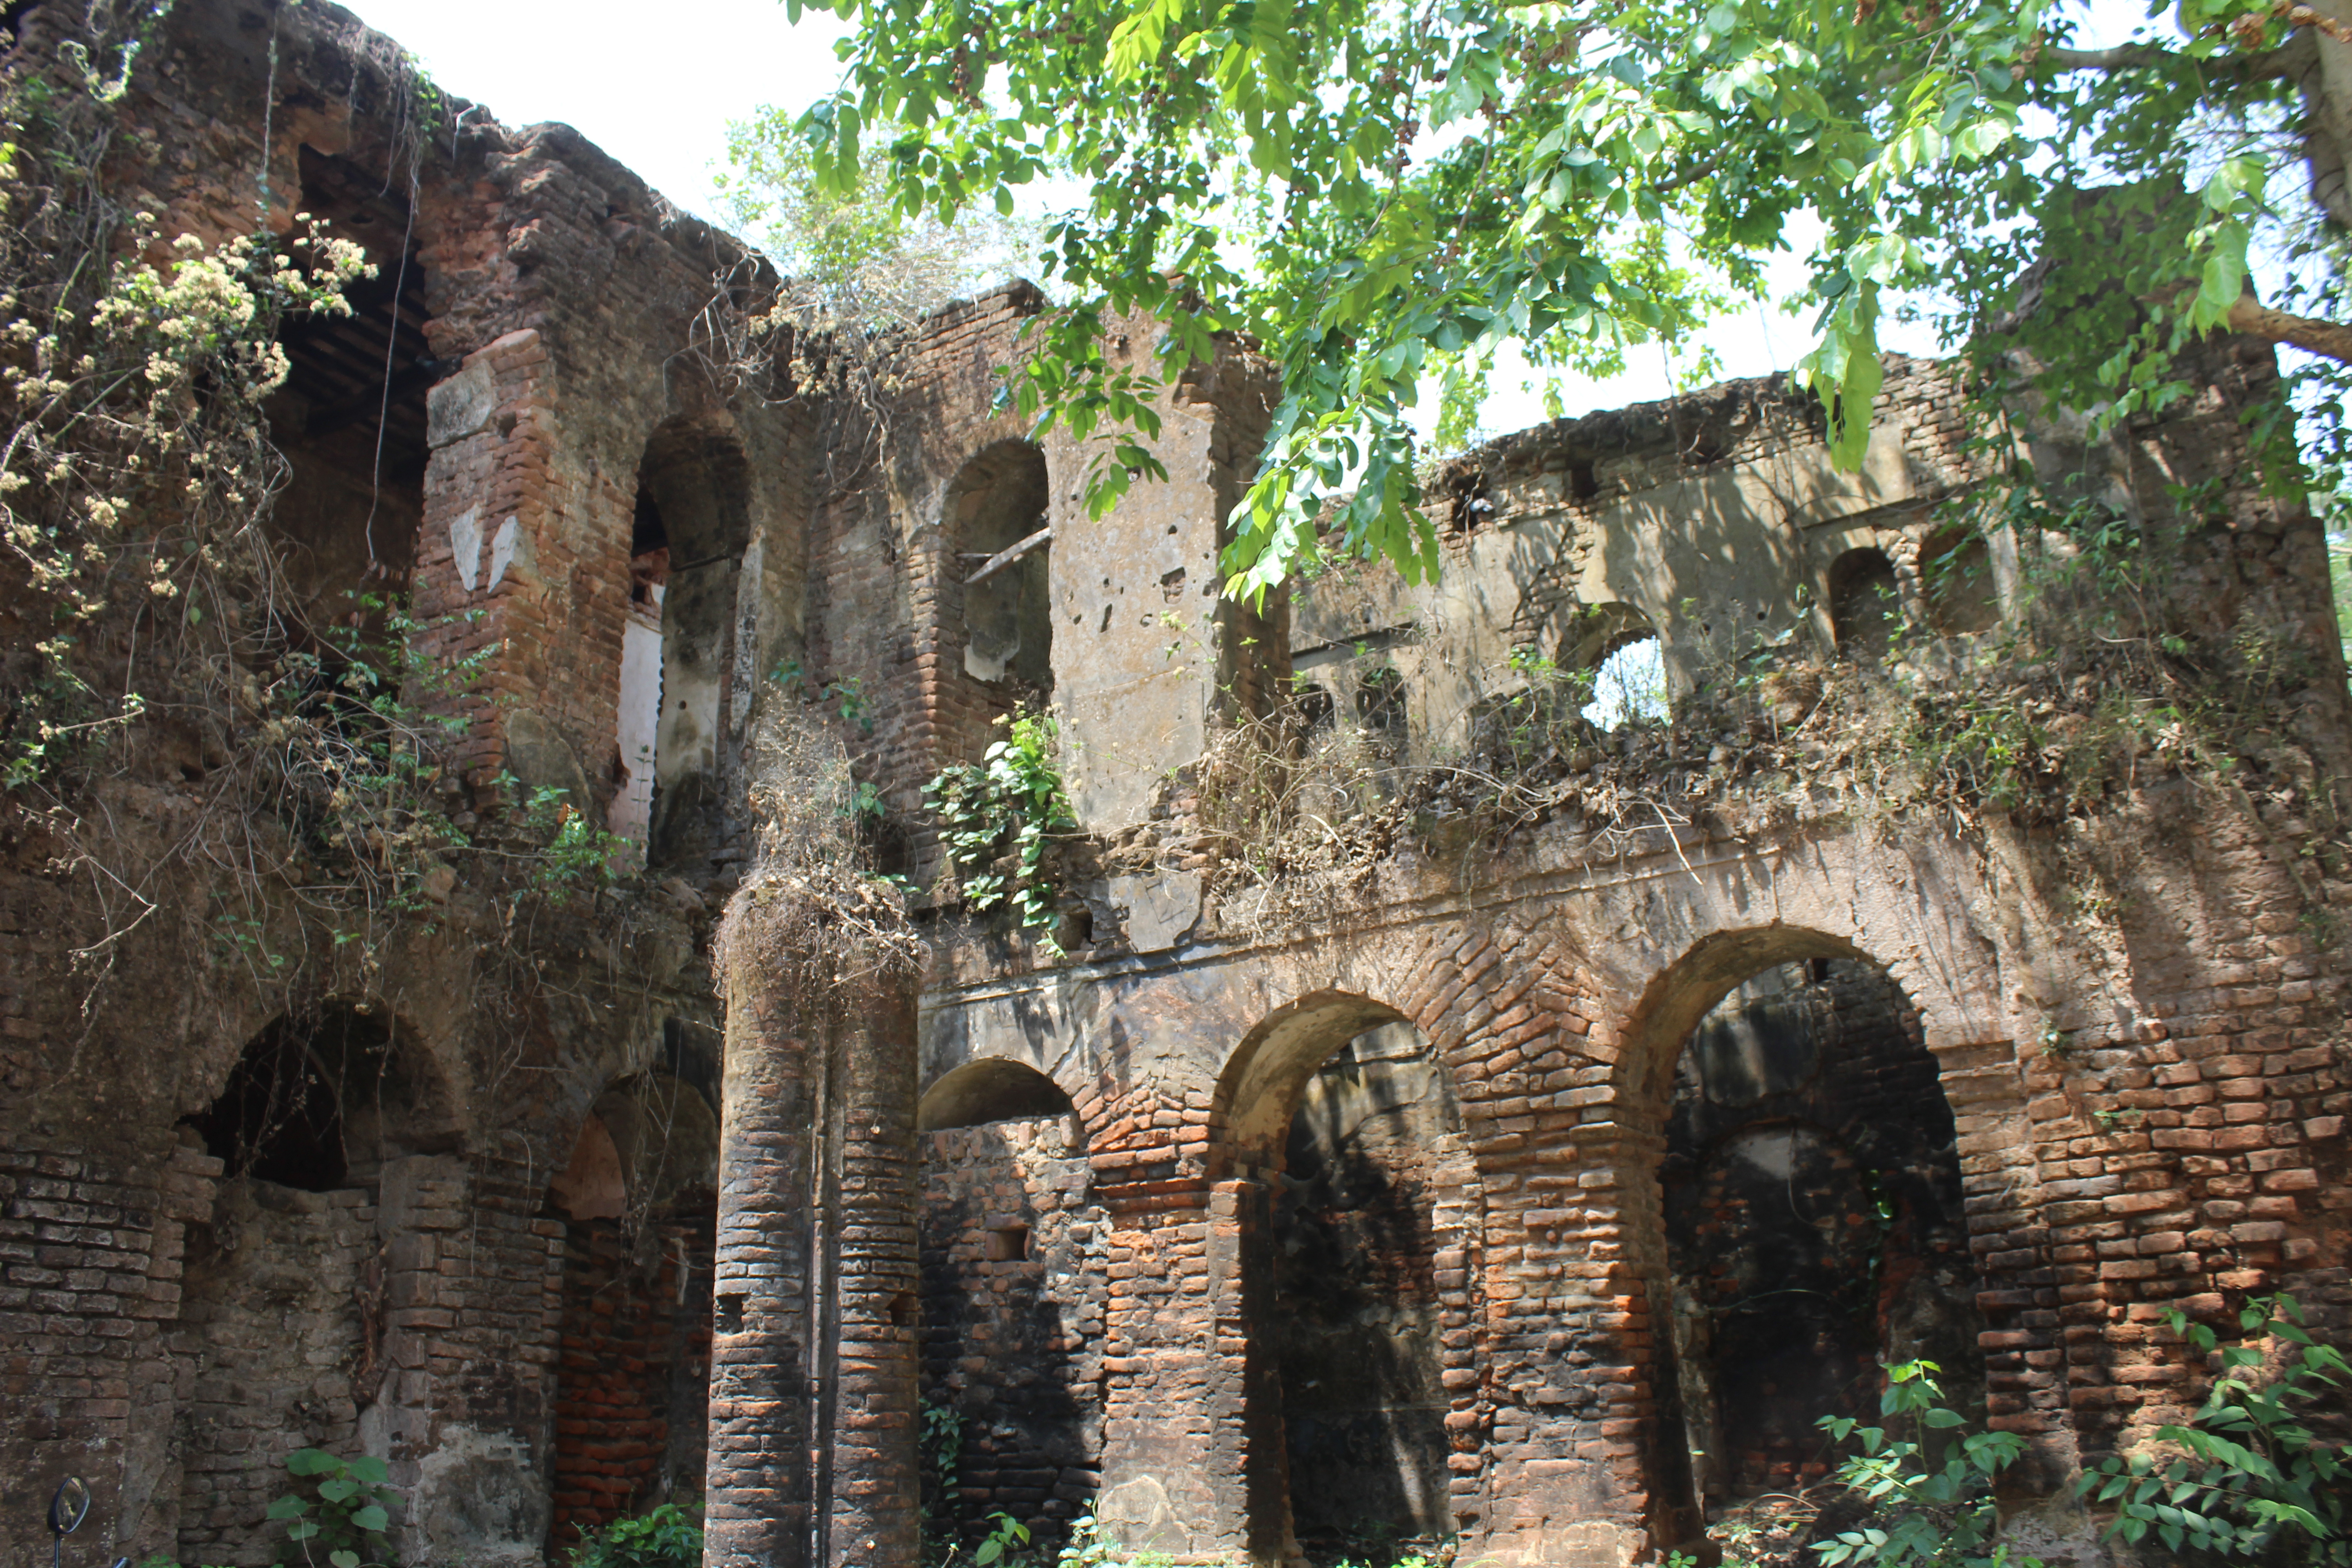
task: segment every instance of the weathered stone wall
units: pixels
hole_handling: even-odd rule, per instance
[[[1108,1289],[1105,1215],[1090,1202],[1091,1169],[1066,1116],[1003,1121],[923,1134],[921,1224],[923,1385],[928,1404],[962,1417],[955,1495],[948,1510],[966,1530],[985,1529],[988,1517],[1002,1510],[1030,1527],[1040,1542],[1050,1541],[1091,1503],[1098,1489],[1104,1316]]]

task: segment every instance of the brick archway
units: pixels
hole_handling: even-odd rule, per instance
[[[1664,1546],[1684,1544],[1699,1534],[1705,1524],[1685,1445],[1680,1405],[1687,1381],[1675,1361],[1675,1314],[1660,1172],[1666,1155],[1678,1065],[1701,1022],[1742,984],[1778,966],[1807,961],[1842,961],[1874,971],[1917,1015],[1935,1065],[1934,1087],[1960,1125],[1968,1108],[1990,1097],[1978,1047],[1958,1045],[2000,1026],[1972,1013],[1916,950],[1895,963],[1882,963],[1854,933],[1780,922],[1707,931],[1652,976],[1623,1016],[1612,1083],[1619,1123],[1618,1161],[1590,1195],[1622,1215],[1616,1245],[1638,1278],[1649,1304],[1647,1334],[1627,1341],[1632,1374],[1649,1393],[1643,1434],[1647,1528],[1653,1542]]]

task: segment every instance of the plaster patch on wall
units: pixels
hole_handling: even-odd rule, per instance
[[[454,560],[462,585],[469,593],[475,590],[479,577],[483,538],[478,508],[468,508],[451,522],[449,531]]]
[[[422,1458],[410,1508],[415,1540],[410,1552],[435,1560],[490,1565],[540,1563],[547,1527],[548,1494],[528,1447],[512,1435],[452,1426],[442,1428],[438,1447]]]
[[[519,520],[514,516],[510,516],[501,522],[491,542],[491,563],[488,586],[493,591],[499,586],[516,553]]]

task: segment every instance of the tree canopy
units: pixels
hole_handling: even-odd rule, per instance
[[[1167,321],[1157,374],[1209,354],[1216,332],[1245,333],[1280,362],[1283,392],[1262,466],[1223,561],[1231,593],[1255,594],[1330,550],[1391,560],[1410,578],[1436,569],[1436,540],[1414,487],[1416,404],[1474,397],[1496,351],[1516,342],[1534,364],[1606,368],[1628,342],[1687,335],[1728,298],[1761,290],[1767,259],[1793,247],[1809,258],[1815,342],[1795,374],[1824,400],[1838,459],[1859,462],[1880,377],[1879,321],[1895,299],[1923,301],[1952,347],[1989,350],[2036,304],[2024,376],[2046,399],[2117,417],[2157,409],[2185,394],[2173,358],[2193,337],[2227,327],[2352,360],[2340,258],[2352,216],[2352,1],[2183,0],[2158,37],[2093,51],[2074,47],[2080,16],[2038,0],[820,0],[852,23],[842,88],[798,121],[821,184],[870,170],[906,215],[1013,210],[1022,186],[1058,178],[1076,195],[1045,226],[1038,268],[1067,306],[1048,317],[1011,394],[1024,410],[1103,441],[1094,499],[1105,507],[1148,458],[1126,432],[1150,432],[1151,376],[1118,364],[1103,346],[1110,317],[1142,310]],[[2323,458],[2337,451],[2331,382],[2308,399]],[[2248,255],[2276,259],[2286,296],[2259,301],[2248,283]],[[1337,528],[1318,517],[1344,493]]]

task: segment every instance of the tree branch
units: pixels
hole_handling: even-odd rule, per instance
[[[2340,362],[2352,363],[2352,327],[2328,321],[2294,315],[2265,307],[2250,291],[2242,295],[2231,306],[2226,323],[2231,330],[2277,342],[2286,343]]]
[[[2059,70],[2116,71],[2189,64],[2207,73],[2251,80],[2298,79],[2315,63],[2315,47],[2309,28],[2301,26],[2279,47],[2258,54],[2226,55],[2199,61],[2156,43],[2134,43],[2093,51],[2047,46],[2039,52],[2035,63],[2046,62]]]

